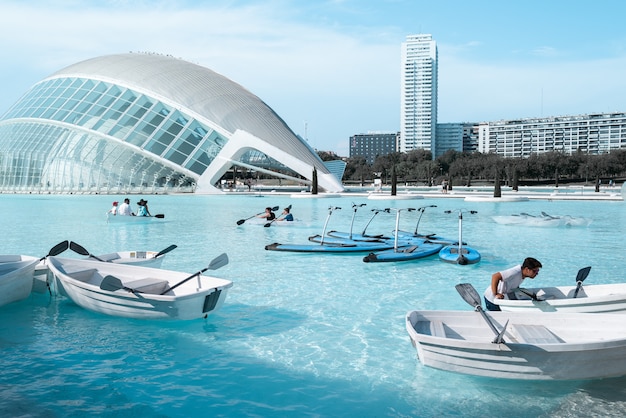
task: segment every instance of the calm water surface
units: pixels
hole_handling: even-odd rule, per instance
[[[429,199],[409,201],[372,201],[361,197],[294,199],[289,196],[147,196],[152,213],[165,213],[165,222],[143,225],[107,225],[104,214],[114,200],[122,200],[124,196],[57,196],[0,194],[1,253],[43,256],[59,241],[74,240],[94,254],[123,250],[160,250],[174,243],[179,247],[165,257],[163,268],[195,273],[224,251],[229,255],[230,264],[212,273],[235,282],[222,309],[205,320],[182,322],[150,322],[110,317],[83,310],[62,297],[34,293],[29,299],[0,308],[0,415],[25,417],[122,416],[147,417],[234,416],[335,416],[418,417],[451,416],[626,416],[626,378],[560,383],[506,381],[458,375],[421,366],[404,327],[404,315],[411,309],[471,309],[454,290],[455,283],[470,282],[482,293],[492,273],[533,255],[545,264],[534,285],[574,285],[577,270],[587,265],[593,266],[586,283],[613,283],[625,281],[623,242],[626,231],[626,214],[624,202],[585,202],[535,201],[511,203],[476,203],[453,199]],[[271,252],[263,249],[268,243],[306,243],[309,235],[321,233],[330,206],[341,206],[330,218],[329,229],[349,230],[353,204],[368,203],[356,213],[355,231],[360,231],[371,216],[371,209],[388,207],[405,208],[436,204],[423,215],[419,230],[457,238],[458,215],[443,213],[447,209],[473,209],[479,213],[464,216],[463,238],[482,253],[483,260],[476,265],[458,266],[440,262],[437,257],[406,263],[364,263],[361,255],[323,255]],[[547,228],[497,225],[490,217],[525,212],[538,215],[542,211],[555,215],[592,217],[591,226]],[[249,222],[237,227],[236,221],[262,211],[265,206],[289,206],[299,222],[293,226],[264,228]],[[389,233],[395,226],[395,214],[379,214],[367,232]],[[401,229],[414,231],[417,215],[402,211]]]

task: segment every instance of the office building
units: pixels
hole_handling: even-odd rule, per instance
[[[350,158],[359,156],[364,157],[368,164],[373,164],[377,157],[397,152],[397,146],[399,135],[398,133],[368,133],[366,134],[358,134],[350,137],[350,143],[349,154]]]
[[[402,43],[401,64],[401,126],[400,151],[405,152],[415,149],[424,149],[430,151],[435,157],[436,147],[437,99],[438,53],[436,43],[429,34],[408,35],[406,41]]]

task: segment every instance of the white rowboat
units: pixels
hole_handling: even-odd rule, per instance
[[[515,311],[519,312],[528,311],[555,312],[574,312],[587,313],[612,312],[626,314],[626,282],[617,284],[588,285],[581,287],[575,298],[577,285],[567,286],[516,289],[513,293],[517,299],[494,299],[493,303],[499,305],[502,311]],[[534,300],[529,294],[533,295],[539,300]]]
[[[63,292],[76,304],[86,309],[109,315],[141,319],[166,319],[187,320],[206,317],[209,313],[215,311],[223,304],[228,289],[233,285],[230,280],[201,275],[208,269],[216,269],[229,262],[225,253],[212,261],[209,266],[193,275],[186,273],[153,268],[95,261],[53,257],[48,257],[48,266],[54,278],[54,285],[63,287]]]
[[[506,330],[502,335],[505,341],[499,343],[493,342],[493,332],[477,311],[411,311],[406,316],[406,328],[419,359],[423,365],[452,372],[497,378],[529,380],[577,380],[606,378],[626,375],[626,322],[623,315],[607,314],[559,313],[547,314],[539,312],[494,312],[484,313],[498,331]]]
[[[36,267],[40,260],[36,257],[21,255],[0,255],[0,307],[9,303],[27,298],[30,294],[33,286],[33,275]]]

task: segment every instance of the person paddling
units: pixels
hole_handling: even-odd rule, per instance
[[[264,210],[266,211],[262,214],[257,216],[259,218],[263,218],[269,221],[274,220],[276,217],[275,213],[273,212],[271,207],[268,207]]]
[[[289,207],[285,207],[280,217],[275,220],[278,221],[294,221],[294,217],[293,216],[290,212],[290,208]]]

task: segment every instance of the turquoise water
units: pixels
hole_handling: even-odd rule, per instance
[[[429,199],[409,201],[373,201],[360,197],[293,199],[288,196],[148,196],[151,213],[165,213],[165,222],[140,225],[106,224],[104,214],[113,201],[124,196],[82,196],[0,195],[1,252],[43,256],[57,243],[69,238],[97,255],[118,250],[161,250],[174,243],[179,247],[165,256],[163,268],[196,273],[222,252],[229,254],[230,264],[212,273],[235,282],[222,309],[205,320],[178,322],[150,322],[109,317],[83,310],[64,298],[35,293],[28,299],[0,308],[0,416],[42,417],[103,416],[163,417],[216,416],[334,416],[417,417],[452,416],[626,416],[626,378],[562,383],[504,381],[453,374],[421,366],[405,330],[404,315],[411,309],[471,309],[454,290],[455,283],[471,282],[481,294],[493,272],[520,262],[526,255],[538,258],[545,265],[534,284],[574,284],[577,270],[587,265],[593,266],[586,284],[624,282],[622,245],[626,231],[626,214],[624,202],[584,202],[538,201],[502,203],[465,202],[458,199]],[[363,263],[361,255],[324,255],[281,253],[263,250],[269,243],[306,243],[309,235],[321,233],[330,205],[343,207],[331,216],[328,229],[349,230],[353,204],[368,203],[356,214],[355,231],[360,232],[375,208],[438,205],[426,210],[418,230],[453,237],[459,236],[457,214],[444,214],[445,209],[472,209],[479,213],[464,216],[463,237],[484,257],[480,263],[467,266],[450,265],[434,258],[406,263]],[[538,215],[542,210],[553,215],[583,216],[594,219],[590,226],[549,228],[497,225],[490,216],[525,212]],[[247,222],[237,227],[236,221],[262,211],[265,206],[289,206],[298,221],[295,226],[266,228]],[[389,233],[395,226],[395,214],[378,214],[367,232]],[[402,212],[400,229],[415,230],[416,215]]]

